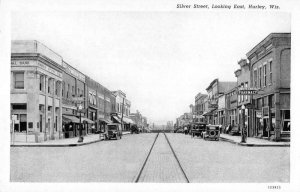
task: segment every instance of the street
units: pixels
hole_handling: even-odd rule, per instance
[[[235,145],[222,141],[205,141],[199,138],[192,138],[188,135],[171,133],[166,134],[175,153],[178,158],[179,164],[175,159],[163,133],[160,132],[155,142],[156,133],[150,133],[146,134],[136,134],[123,136],[121,140],[110,140],[77,147],[11,147],[11,182],[135,182],[143,166],[143,169],[138,182],[186,182],[181,171],[179,166],[181,166],[189,182],[199,183],[222,182],[220,183],[245,182],[289,182],[290,172],[290,147],[246,147]],[[147,161],[145,161],[154,141],[155,143]]]

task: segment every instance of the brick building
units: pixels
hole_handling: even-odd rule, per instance
[[[275,140],[280,140],[285,138],[289,139],[290,135],[290,69],[291,65],[290,61],[291,57],[291,33],[271,33],[246,54],[249,61],[251,73],[250,71],[251,79],[250,86],[259,89],[259,93],[253,96],[254,107],[253,124],[253,132],[254,136],[265,137]]]

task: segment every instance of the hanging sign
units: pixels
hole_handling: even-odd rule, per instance
[[[247,89],[243,88],[241,88],[238,90],[238,94],[241,95],[253,95],[257,94],[258,90],[254,88],[247,88],[249,89],[245,88]]]

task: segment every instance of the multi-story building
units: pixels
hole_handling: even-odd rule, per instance
[[[127,131],[130,130],[130,126],[135,123],[129,118],[130,112],[131,102],[127,99],[126,98],[126,94],[120,90],[116,91],[111,92],[113,93],[113,94],[116,98],[116,106],[115,104],[116,110],[116,115],[113,115],[112,119],[113,121],[118,123],[122,123],[123,130]]]
[[[214,79],[207,88],[206,90],[208,94],[208,99],[207,97],[208,103],[208,111],[202,115],[206,116],[206,122],[210,124],[220,124],[219,119],[223,119],[221,120],[224,121],[225,107],[225,98],[222,97],[226,91],[227,91],[231,89],[236,86],[236,82],[231,82],[219,81],[218,79]],[[220,101],[222,105],[221,104],[219,109],[219,98],[221,97]]]
[[[230,91],[225,92],[225,106],[226,120],[225,118],[226,123],[226,127],[230,125],[232,130],[234,130],[237,132],[239,132],[240,131],[238,126],[237,117],[238,111],[237,113],[237,108],[238,104],[237,101],[237,87],[235,87],[229,90]]]
[[[253,96],[255,110],[253,116],[253,135],[261,137],[267,137],[274,140],[279,140],[287,137],[289,140],[290,134],[290,74],[291,66],[290,62],[291,56],[291,33],[271,33],[246,54],[250,65],[250,74],[251,76],[250,87],[259,89],[258,94]]]
[[[247,136],[251,137],[252,136],[254,135],[254,131],[253,133],[251,118],[252,120],[253,113],[252,96],[250,95],[243,95],[237,94],[238,103],[237,104],[237,113],[238,117],[237,119],[239,127],[242,127],[242,106],[246,107],[245,108],[245,124],[247,132]],[[234,72],[236,77],[237,77],[237,88],[238,90],[245,89],[249,89],[250,87],[250,64],[246,62],[248,61],[245,59],[241,59],[238,63],[240,67],[240,69],[239,69]]]
[[[62,94],[62,128],[65,139],[66,138],[74,137],[78,135],[78,131],[80,120],[78,117],[77,108],[80,103],[75,101],[75,98],[80,97],[82,98],[81,105],[85,108],[86,108],[85,101],[84,103],[85,98],[84,98],[86,86],[85,88],[85,75],[80,72],[76,69],[64,61],[63,60],[63,64],[62,64],[64,68],[63,72],[62,91],[61,96]]]
[[[14,139],[15,141],[38,142],[51,139],[57,139],[62,137],[62,99],[61,94],[62,90],[63,70],[64,70],[62,57],[48,48],[44,45],[36,41],[12,41],[11,50],[11,113],[13,119],[18,119],[16,120],[13,128],[15,133]]]

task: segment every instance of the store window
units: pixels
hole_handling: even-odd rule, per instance
[[[17,132],[26,132],[27,130],[27,115],[25,114],[17,114],[16,117],[17,115],[17,120],[19,120],[19,123],[16,123],[14,126],[14,131]]]
[[[282,126],[282,131],[290,131],[290,110],[281,110],[281,114]]]
[[[24,72],[16,72],[14,75],[14,85],[15,89],[24,89]]]

